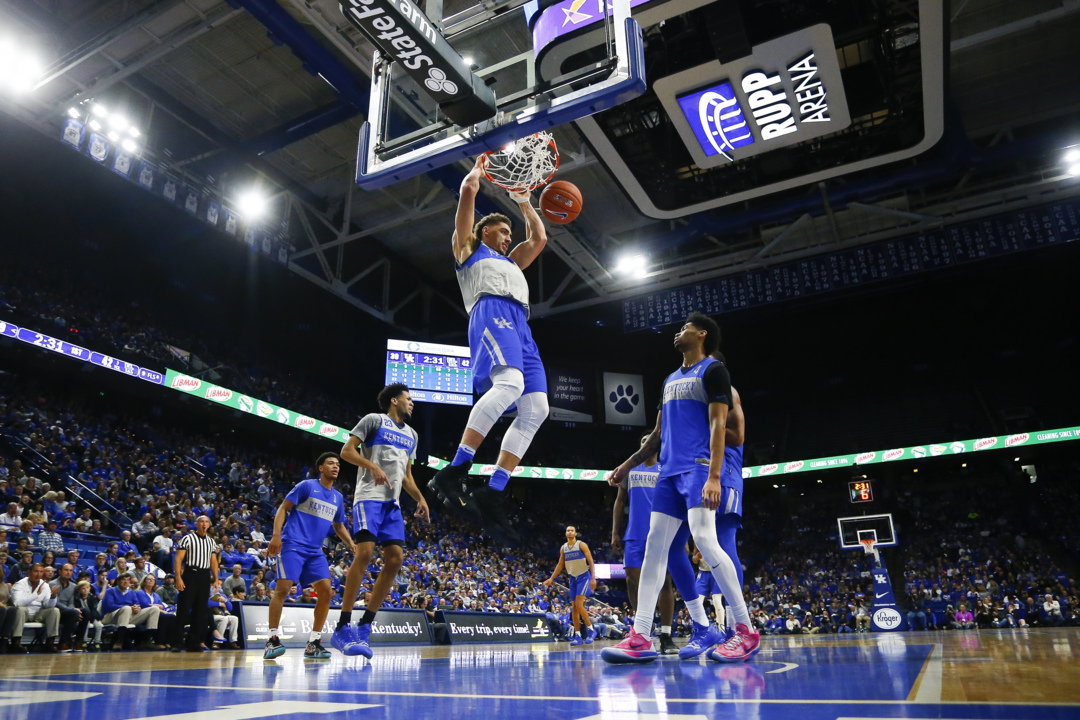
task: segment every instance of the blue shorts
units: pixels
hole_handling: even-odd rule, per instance
[[[355,542],[375,542],[379,544],[394,544],[403,545],[405,538],[405,527],[400,507],[396,501],[369,501],[356,501],[353,506],[353,537]]]
[[[517,302],[502,297],[486,296],[477,301],[470,314],[468,332],[474,387],[477,393],[482,394],[492,386],[490,375],[494,367],[505,366],[520,369],[524,376],[524,394],[535,392],[547,393],[546,373],[528,324],[525,308]]]
[[[715,594],[720,594],[721,591],[712,573],[708,571],[699,571],[696,583],[698,595],[702,597],[709,597]]]
[[[642,568],[645,551],[646,541],[644,540],[624,540],[624,567],[633,568]]]
[[[297,548],[283,548],[278,561],[278,579],[283,580],[291,580],[302,588],[324,579],[330,579],[330,572],[328,562],[325,555],[321,549],[299,547]]]
[[[718,516],[731,513],[741,517],[743,513],[743,494],[740,490],[726,486],[722,487],[721,501],[717,511]]]
[[[592,595],[591,584],[592,577],[590,572],[586,572],[578,576],[570,576],[570,580],[569,585],[571,598],[575,598],[579,596],[585,596],[587,597]]]
[[[708,477],[709,466],[701,465],[686,472],[658,478],[653,495],[652,512],[658,512],[682,520],[687,520],[687,509],[703,506],[702,492]]]

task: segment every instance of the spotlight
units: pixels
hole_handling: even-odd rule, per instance
[[[644,278],[647,273],[647,258],[643,255],[637,254],[625,256],[618,261],[614,268],[615,272],[639,279]]]
[[[1063,158],[1065,162],[1071,164],[1080,163],[1080,147],[1074,147],[1076,146],[1066,149]]]
[[[962,468],[966,468],[967,467],[967,463],[962,463]]]
[[[779,488],[779,485],[777,484],[773,484],[773,488]]]
[[[100,131],[102,127],[100,123],[96,120],[91,119],[89,123],[88,123],[90,128],[95,131]]]
[[[140,137],[141,133],[136,127],[132,126],[128,128],[128,133],[131,137],[136,138]]]
[[[124,132],[130,125],[128,121],[124,116],[114,113],[108,117],[109,126],[119,132]]]
[[[266,213],[268,203],[267,199],[257,190],[250,190],[240,195],[237,199],[237,208],[241,215],[246,219],[251,220],[256,219]]]
[[[95,103],[92,107],[91,111],[95,116],[103,118],[108,118],[108,111],[103,105]]]
[[[6,84],[9,89],[19,94],[31,91],[43,73],[43,69],[39,61],[29,52],[17,46],[12,40],[0,40],[0,83]]]
[[[474,59],[471,55],[466,55],[462,57],[466,65],[467,65],[471,68],[474,64]]]
[[[125,138],[121,143],[122,149],[130,153],[134,153],[138,150],[138,146],[131,138]]]
[[[72,107],[66,112],[71,118],[78,119],[80,116],[80,112],[76,108]]]
[[[512,141],[501,148],[502,152],[509,154],[511,154],[515,151],[516,147],[516,142]]]
[[[1068,166],[1067,173],[1071,176],[1080,176],[1080,162]]]
[[[116,132],[111,131],[106,134],[110,141],[115,142],[119,141],[120,137]]]

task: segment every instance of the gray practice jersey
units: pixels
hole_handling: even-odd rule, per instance
[[[371,461],[385,472],[389,481],[389,485],[376,485],[371,473],[363,468],[358,468],[354,502],[365,501],[391,501],[399,498],[403,480],[410,463],[415,460],[418,435],[408,424],[399,425],[386,414],[372,413],[362,418],[350,433],[361,441],[358,449],[365,458]]]
[[[470,312],[480,298],[485,296],[504,297],[524,306],[527,314],[529,310],[529,288],[521,269],[509,258],[480,243],[476,251],[462,264],[456,265],[457,277],[462,294],[466,311]]]

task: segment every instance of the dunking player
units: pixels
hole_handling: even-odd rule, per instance
[[[653,492],[661,469],[658,463],[658,456],[654,454],[639,465],[633,468],[619,487],[614,505],[611,543],[613,550],[618,551],[620,544],[624,549],[624,564],[628,594],[631,607],[636,610],[640,570],[644,554],[652,503]],[[661,619],[660,644],[660,654],[675,654],[678,650],[671,637],[671,625],[673,620],[675,598],[670,576],[667,576],[659,596],[659,606]],[[620,524],[628,501],[629,511],[626,529],[620,538]]]
[[[273,659],[285,653],[286,649],[279,641],[282,606],[296,581],[304,587],[311,583],[317,594],[313,625],[304,654],[305,658],[327,658],[331,655],[321,644],[321,631],[326,621],[333,593],[329,567],[322,545],[331,526],[352,553],[355,547],[346,527],[343,496],[333,486],[340,469],[340,459],[336,453],[328,452],[319,456],[316,465],[321,477],[301,481],[288,494],[275,515],[272,539],[268,547],[268,557],[279,557],[277,587],[270,601],[269,614],[270,638],[265,646],[264,659]]]
[[[744,661],[758,651],[759,633],[753,632],[734,563],[717,541],[715,512],[723,497],[721,478],[724,455],[727,415],[732,404],[729,374],[723,364],[709,356],[719,345],[719,328],[712,319],[700,313],[692,313],[677,334],[673,344],[683,357],[682,366],[665,380],[662,406],[654,429],[639,451],[614,471],[612,480],[619,481],[660,447],[661,474],[655,490],[638,595],[638,607],[633,630],[624,641],[601,652],[607,662],[650,662],[658,656],[647,636],[663,578],[663,569],[673,542],[684,523],[688,523],[691,534],[730,605],[735,624],[735,635],[710,653],[710,658],[722,662]],[[720,631],[711,625],[702,626],[695,620],[693,643],[706,644],[719,640]]]
[[[572,620],[573,636],[570,645],[592,644],[597,635],[585,606],[586,598],[594,592],[597,584],[593,559],[588,545],[577,539],[576,527],[571,525],[565,531],[566,541],[560,549],[559,561],[551,577],[542,584],[549,587],[559,575],[565,570],[569,578],[570,595],[572,603]],[[587,629],[583,640],[579,623],[584,623]]]
[[[332,646],[347,655],[372,656],[369,641],[371,626],[402,565],[405,528],[399,501],[402,488],[418,502],[415,516],[428,521],[429,509],[412,476],[411,467],[416,455],[417,434],[406,422],[411,418],[413,403],[406,385],[395,383],[383,388],[376,398],[382,413],[372,413],[363,417],[352,431],[341,452],[341,458],[359,467],[353,505],[353,536],[356,546],[353,562],[347,573],[342,609],[332,641]],[[351,613],[377,542],[382,548],[383,567],[376,579],[363,615],[356,625],[351,624]]]
[[[502,214],[490,214],[475,223],[475,200],[486,159],[482,155],[461,185],[452,245],[458,281],[469,318],[469,337],[475,390],[482,395],[473,407],[458,449],[450,465],[439,471],[429,484],[451,509],[483,518],[500,526],[511,537],[517,536],[501,512],[498,498],[548,413],[547,386],[544,368],[527,322],[529,313],[529,288],[521,271],[530,265],[545,247],[547,238],[544,226],[526,194],[511,194],[526,220],[526,239],[511,251],[511,220]],[[497,420],[515,403],[518,414],[504,435],[496,469],[487,486],[479,488],[470,497],[462,492],[462,481],[466,478],[476,451]]]

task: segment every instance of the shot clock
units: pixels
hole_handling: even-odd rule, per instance
[[[873,501],[873,496],[871,482],[867,480],[849,482],[849,490],[850,502],[855,503],[869,502]]]

